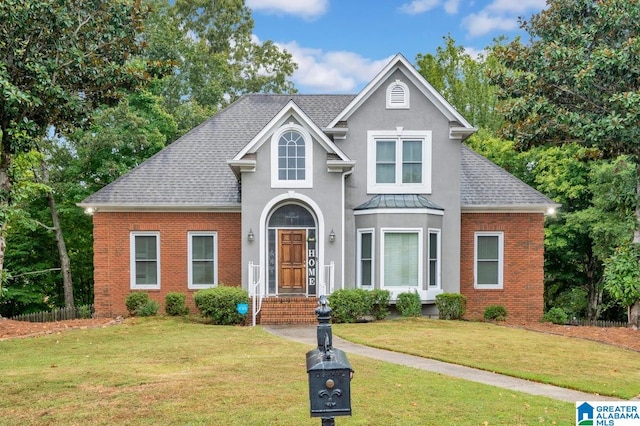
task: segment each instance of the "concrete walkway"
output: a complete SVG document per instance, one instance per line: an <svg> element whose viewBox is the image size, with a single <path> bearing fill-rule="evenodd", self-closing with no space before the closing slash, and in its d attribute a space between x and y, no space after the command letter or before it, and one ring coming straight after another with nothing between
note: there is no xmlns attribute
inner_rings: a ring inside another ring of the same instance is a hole
<svg viewBox="0 0 640 426"><path fill-rule="evenodd" d="M333 335L333 346L348 353L355 354L379 360L415 368L493 386L574 403L578 401L617 401L621 399L582 392L534 382L462 366L410 355L385 350L377 349L349 342ZM262 326L265 330L277 336L317 347L316 326Z"/></svg>

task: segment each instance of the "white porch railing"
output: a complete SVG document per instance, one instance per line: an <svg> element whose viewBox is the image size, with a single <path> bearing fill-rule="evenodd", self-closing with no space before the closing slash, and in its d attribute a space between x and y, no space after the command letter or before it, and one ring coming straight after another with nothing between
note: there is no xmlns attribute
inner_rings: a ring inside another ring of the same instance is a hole
<svg viewBox="0 0 640 426"><path fill-rule="evenodd" d="M320 283L317 296L326 295L332 294L334 290L334 286L335 264L332 260L329 265L324 265L323 268L324 268L323 281Z"/></svg>
<svg viewBox="0 0 640 426"><path fill-rule="evenodd" d="M250 260L248 268L248 285L249 295L252 299L252 326L256 325L257 316L261 309L262 301L264 297L265 287L262 282L262 270L261 265L256 265Z"/></svg>

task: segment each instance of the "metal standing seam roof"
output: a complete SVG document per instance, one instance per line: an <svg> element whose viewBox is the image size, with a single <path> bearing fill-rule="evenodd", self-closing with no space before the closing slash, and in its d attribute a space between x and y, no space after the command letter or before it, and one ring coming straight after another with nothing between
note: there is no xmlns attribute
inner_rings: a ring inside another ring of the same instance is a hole
<svg viewBox="0 0 640 426"><path fill-rule="evenodd" d="M436 210L443 210L445 209L423 196L415 194L377 194L369 200L354 209L355 210L379 209L386 208L424 208Z"/></svg>
<svg viewBox="0 0 640 426"><path fill-rule="evenodd" d="M231 159L265 127L291 99L300 107L319 128L324 128L347 107L356 95L294 95L253 94L243 96L211 118L192 130L140 165L79 203L83 207L98 207L134 209L240 208L240 185L227 162ZM538 207L555 205L551 200L462 144L461 159L461 207L492 207L527 206ZM371 208L372 204L442 209L422 196L401 197L395 196L374 197L358 208Z"/></svg>

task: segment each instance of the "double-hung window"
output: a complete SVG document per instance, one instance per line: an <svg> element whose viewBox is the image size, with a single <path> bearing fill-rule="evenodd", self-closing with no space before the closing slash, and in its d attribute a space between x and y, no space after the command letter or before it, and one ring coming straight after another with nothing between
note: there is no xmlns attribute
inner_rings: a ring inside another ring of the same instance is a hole
<svg viewBox="0 0 640 426"><path fill-rule="evenodd" d="M374 233L372 229L359 229L358 232L357 251L358 255L358 268L357 273L358 281L358 285L363 288L373 288L374 260L373 256L374 250Z"/></svg>
<svg viewBox="0 0 640 426"><path fill-rule="evenodd" d="M475 235L475 274L475 288L490 289L499 289L503 288L503 232L477 232Z"/></svg>
<svg viewBox="0 0 640 426"><path fill-rule="evenodd" d="M428 266L429 270L428 277L428 287L432 289L440 288L441 278L441 268L440 260L441 256L440 235L440 230L434 229L429 229L428 234L429 237L428 242Z"/></svg>
<svg viewBox="0 0 640 426"><path fill-rule="evenodd" d="M395 131L368 131L368 155L367 188L369 193L431 193L431 131L405 131L399 128Z"/></svg>
<svg viewBox="0 0 640 426"><path fill-rule="evenodd" d="M160 237L158 232L134 232L130 234L130 257L131 289L160 289Z"/></svg>
<svg viewBox="0 0 640 426"><path fill-rule="evenodd" d="M189 265L188 278L188 288L193 289L211 287L217 285L217 234L214 232L189 232L188 237Z"/></svg>

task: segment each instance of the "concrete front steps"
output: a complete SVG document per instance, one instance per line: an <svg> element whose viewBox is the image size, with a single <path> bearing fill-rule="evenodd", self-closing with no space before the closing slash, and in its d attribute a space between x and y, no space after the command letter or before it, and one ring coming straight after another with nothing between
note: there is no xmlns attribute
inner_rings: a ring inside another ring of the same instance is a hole
<svg viewBox="0 0 640 426"><path fill-rule="evenodd" d="M263 299L261 311L259 313L257 323L264 325L317 325L318 323L315 310L318 306L317 298L313 296L312 297L296 296L280 296L278 297L271 297Z"/></svg>

